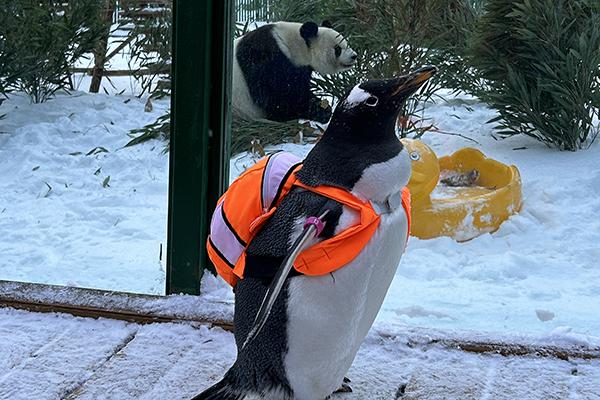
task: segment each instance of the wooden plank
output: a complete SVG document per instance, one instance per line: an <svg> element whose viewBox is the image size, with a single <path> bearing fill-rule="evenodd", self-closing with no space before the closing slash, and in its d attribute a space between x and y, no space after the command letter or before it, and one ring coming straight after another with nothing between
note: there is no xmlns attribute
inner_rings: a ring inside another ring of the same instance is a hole
<svg viewBox="0 0 600 400"><path fill-rule="evenodd" d="M9 357L11 365L0 370L0 399L40 399L61 398L71 389L78 386L92 375L94 370L112 357L116 350L125 345L134 335L137 327L120 321L79 319L61 315L51 316L4 309L2 313L1 326L16 320L17 330L7 337L1 336L3 341L7 341L14 349L23 339L22 332L31 332L24 335L26 342L33 332L42 338L43 343L28 350L26 345L19 347L25 354L3 353L1 357ZM37 385L31 384L38 381Z"/></svg>
<svg viewBox="0 0 600 400"><path fill-rule="evenodd" d="M97 318L101 317L143 323L182 321L193 321L220 327L227 330L232 330L232 304L208 302L196 296L159 296L108 291L20 282L0 281L0 307L9 307L40 312L61 312L79 316Z"/></svg>
<svg viewBox="0 0 600 400"><path fill-rule="evenodd" d="M228 330L233 330L233 304L228 302L210 302L201 297L181 295L161 296L116 292L51 285L4 281L0 281L0 306L43 312L61 312L80 316L97 318L101 317L142 323L191 321L218 327ZM565 360L600 360L600 347L579 345L563 346L541 344L530 339L524 338L507 343L506 338L489 335L460 332L450 335L440 331L407 327L403 329L399 329L392 335L380 332L383 338L401 338L402 342L416 348L429 348L440 347L478 354L498 354L504 356L530 356L554 358Z"/></svg>
<svg viewBox="0 0 600 400"><path fill-rule="evenodd" d="M511 356L531 356L557 358L562 360L579 359L600 359L600 347L596 345L557 345L541 343L538 338L525 336L505 337L492 334L465 331L447 334L442 331L413 328L407 328L405 332L399 332L396 336L405 335L413 347L426 347L441 346L451 349L456 349L467 352L479 354L498 354L506 357Z"/></svg>
<svg viewBox="0 0 600 400"><path fill-rule="evenodd" d="M222 331L208 330L205 326L199 329L183 324L155 325L142 326L133 340L100 368L83 384L67 396L64 400L120 399L189 399L215 380L219 379L235 359L235 347L232 336Z"/></svg>
<svg viewBox="0 0 600 400"><path fill-rule="evenodd" d="M600 361L596 360L592 360L590 361L578 361L571 364L570 376L570 380L569 384L571 389L569 400L600 400Z"/></svg>
<svg viewBox="0 0 600 400"><path fill-rule="evenodd" d="M558 400L564 400L569 398L570 391L569 384L572 366L569 362L555 359L527 357L509 357L500 360L492 380L488 384L490 393L494 394L493 399L498 400L529 399Z"/></svg>
<svg viewBox="0 0 600 400"><path fill-rule="evenodd" d="M600 349L596 348L578 348L574 346L570 348L548 345L531 346L526 344L498 342L491 341L485 342L464 340L454 339L448 339L432 340L431 343L436 343L451 348L459 349L463 351L475 353L490 353L499 354L505 356L511 356L532 355L540 357L551 357L563 360L568 360L572 358L591 359L600 359Z"/></svg>
<svg viewBox="0 0 600 400"><path fill-rule="evenodd" d="M336 394L331 400L383 399L388 400L395 399L398 393L402 393L404 388L422 361L420 357L413 356L421 351L414 351L403 346L399 346L398 342L382 340L376 336L369 335L361 346L346 376L352 380L349 384L352 389L352 393L344 394Z"/></svg>
<svg viewBox="0 0 600 400"><path fill-rule="evenodd" d="M406 400L508 400L524 399L557 400L600 400L600 361L579 360L571 362L549 357L509 356L468 354L457 350L447 350L439 348L421 353L424 359L417 363L417 367L413 372L407 386L396 398Z"/></svg>
<svg viewBox="0 0 600 400"><path fill-rule="evenodd" d="M487 383L496 360L491 357L483 357L476 355L470 355L457 351L437 350L425 355L426 359L422 361L414 372L406 387L398 398L405 400L479 400L484 398ZM452 365L456 368L447 368Z"/></svg>

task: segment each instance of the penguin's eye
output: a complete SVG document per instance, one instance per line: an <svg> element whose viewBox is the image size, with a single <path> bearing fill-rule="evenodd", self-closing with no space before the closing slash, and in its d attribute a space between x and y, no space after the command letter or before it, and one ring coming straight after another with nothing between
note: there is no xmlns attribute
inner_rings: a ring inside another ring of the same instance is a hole
<svg viewBox="0 0 600 400"><path fill-rule="evenodd" d="M370 96L365 102L366 105L369 106L373 107L377 105L379 100L378 97L374 96Z"/></svg>
<svg viewBox="0 0 600 400"><path fill-rule="evenodd" d="M411 160L416 161L420 160L420 154L416 152L411 152L410 155Z"/></svg>

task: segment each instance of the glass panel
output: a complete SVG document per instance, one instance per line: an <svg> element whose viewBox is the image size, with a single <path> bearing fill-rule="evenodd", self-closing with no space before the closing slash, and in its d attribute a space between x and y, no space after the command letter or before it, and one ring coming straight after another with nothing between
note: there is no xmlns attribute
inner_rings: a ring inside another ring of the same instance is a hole
<svg viewBox="0 0 600 400"><path fill-rule="evenodd" d="M368 79L401 76L431 63L440 71L403 104L395 121L396 136L414 140L404 142L412 162L413 232L382 307L377 323L435 328L544 334L566 332L570 326L576 333L600 335L600 324L594 313L600 306L599 271L596 267L598 219L590 217L597 194L595 161L599 147L595 143L589 150L566 154L547 149L546 144L563 150L589 146L599 129L592 92L599 84L586 78L597 73L598 57L585 72L567 68L571 45L591 56L598 52L577 39L581 34L598 44L598 34L591 31L598 9L560 7L569 17L563 27L553 27L561 41L556 50L524 37L529 31L533 37L547 38L543 20L562 21L549 15L557 11L531 5L526 14L536 25L532 26L516 12L510 21L521 36L512 38L526 49L515 57L509 40L497 55L488 45L502 40L504 33L491 30L501 13L485 0L422 1L418 0L341 1L237 1L237 37L247 32L245 47L236 41L233 92L235 116L233 123L231 180L263 156L281 149L305 158L326 129L331 106L335 108L353 86ZM345 43L316 42L311 26L300 28L307 20L320 24L326 19L358 55L355 62ZM577 125L569 118L554 118L544 107L555 110L555 115L562 115L565 107L576 108ZM550 65L564 65L560 72L570 77L557 86ZM380 133L373 122L362 126L364 136L376 137ZM561 101L571 89L586 98ZM309 87L298 78L313 72ZM364 146L352 157L371 156ZM277 20L296 23L266 27ZM464 148L475 148L448 158L444 157ZM370 98L356 95L357 104ZM576 90L568 82L582 83ZM546 65L535 60L550 60Z"/></svg>
<svg viewBox="0 0 600 400"><path fill-rule="evenodd" d="M146 1L84 0L69 2L41 2L26 0L6 0L0 4L0 222L0 279L156 294L164 294L168 173L167 145L170 99L171 1L150 2Z"/></svg>

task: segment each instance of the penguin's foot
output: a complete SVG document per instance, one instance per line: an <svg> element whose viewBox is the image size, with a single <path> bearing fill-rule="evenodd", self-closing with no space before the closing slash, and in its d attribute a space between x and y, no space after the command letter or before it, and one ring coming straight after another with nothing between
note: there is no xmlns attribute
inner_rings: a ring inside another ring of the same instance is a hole
<svg viewBox="0 0 600 400"><path fill-rule="evenodd" d="M347 383L343 383L340 388L335 391L334 393L349 393L353 392L352 388Z"/></svg>
<svg viewBox="0 0 600 400"><path fill-rule="evenodd" d="M325 400L330 400L334 394L338 393L349 393L353 392L352 388L347 384L352 381L348 378L344 376L343 381L343 382L340 388L335 391L335 392L328 396Z"/></svg>

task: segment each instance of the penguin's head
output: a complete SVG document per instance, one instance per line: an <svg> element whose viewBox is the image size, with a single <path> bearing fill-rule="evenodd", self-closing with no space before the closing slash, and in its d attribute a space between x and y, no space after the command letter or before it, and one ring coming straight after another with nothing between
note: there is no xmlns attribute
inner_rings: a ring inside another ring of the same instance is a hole
<svg viewBox="0 0 600 400"><path fill-rule="evenodd" d="M365 198L380 201L406 184L410 177L410 160L396 134L396 121L402 105L410 95L417 91L427 80L437 72L437 67L428 66L419 69L407 75L388 79L369 80L355 86L338 104L324 134L304 160L302 169L295 174L303 183L311 186L326 185L341 187L358 193ZM365 175L370 166L384 163L383 169L374 169Z"/></svg>
<svg viewBox="0 0 600 400"><path fill-rule="evenodd" d="M414 93L431 77L437 72L437 68L433 66L425 66L406 75L388 79L375 79L366 81L354 86L336 108L327 131L334 131L338 134L348 135L347 139L351 139L351 136L365 136L359 139L373 139L378 136L387 136L391 133L395 134L395 126L398 114L403 103Z"/></svg>

